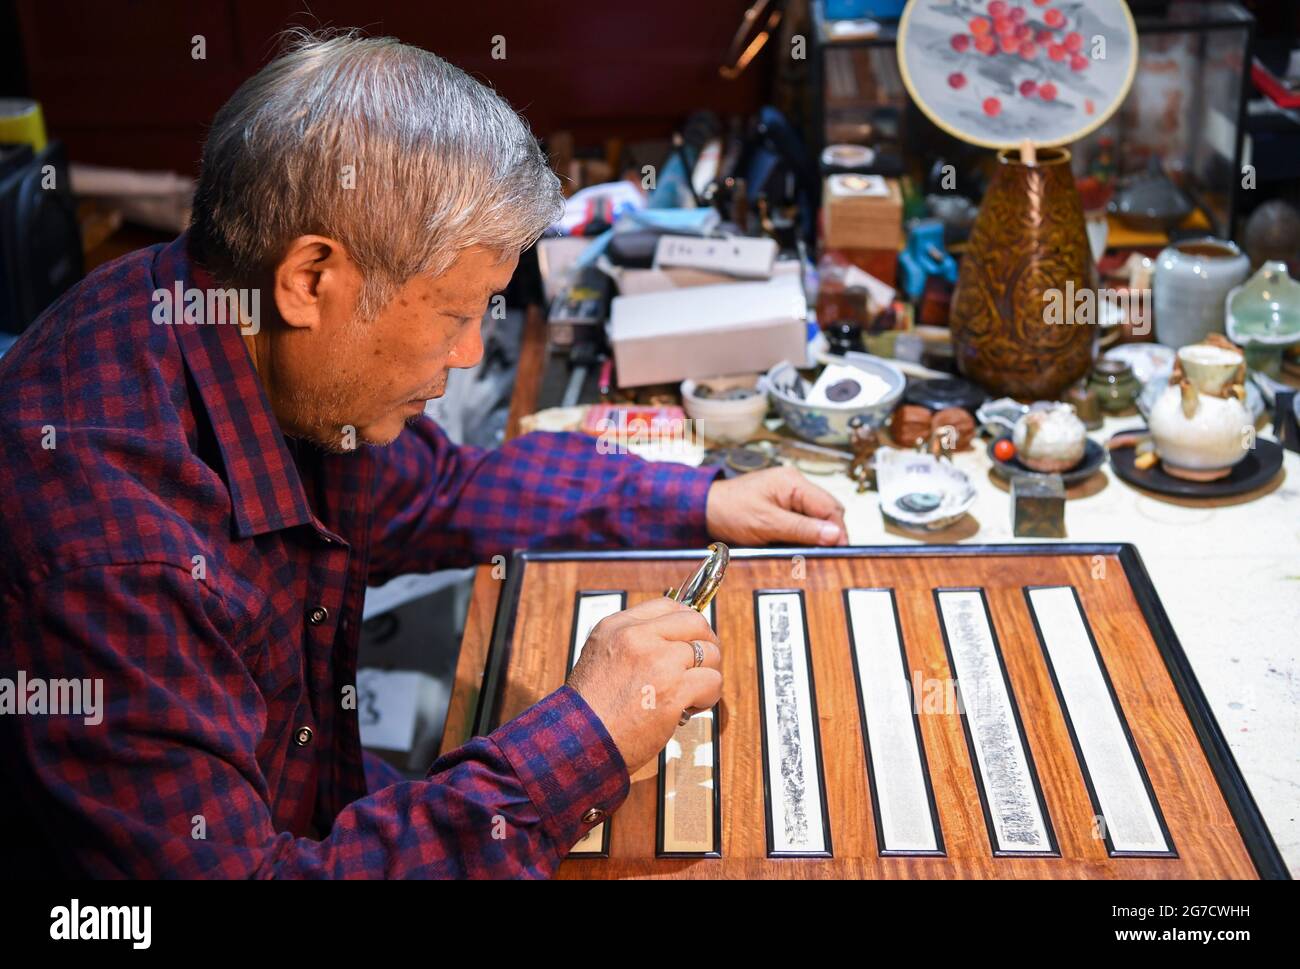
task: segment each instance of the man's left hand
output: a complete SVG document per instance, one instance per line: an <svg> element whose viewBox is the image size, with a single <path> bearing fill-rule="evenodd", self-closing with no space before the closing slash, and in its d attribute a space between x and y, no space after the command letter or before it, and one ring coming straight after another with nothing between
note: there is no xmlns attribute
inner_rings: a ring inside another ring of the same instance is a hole
<svg viewBox="0 0 1300 969"><path fill-rule="evenodd" d="M711 537L736 546L761 546L780 543L817 546L847 545L843 506L827 492L814 484L793 468L781 467L741 475L733 479L716 481L710 488L707 499L707 528Z"/></svg>

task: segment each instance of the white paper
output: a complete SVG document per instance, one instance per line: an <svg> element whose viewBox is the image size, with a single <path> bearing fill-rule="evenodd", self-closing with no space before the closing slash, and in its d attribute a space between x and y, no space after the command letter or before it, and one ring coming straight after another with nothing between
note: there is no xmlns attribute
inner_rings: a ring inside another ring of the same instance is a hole
<svg viewBox="0 0 1300 969"><path fill-rule="evenodd" d="M937 594L966 721L987 806L992 819L994 841L999 851L1009 853L1047 853L1053 851L1041 803L1038 797L992 633L989 617L979 591L943 590Z"/></svg>
<svg viewBox="0 0 1300 969"><path fill-rule="evenodd" d="M802 599L797 593L759 593L757 610L766 739L766 768L769 796L767 807L774 854L806 854L827 852L827 833L823 826L820 762L812 704Z"/></svg>
<svg viewBox="0 0 1300 969"><path fill-rule="evenodd" d="M621 592L591 593L582 592L580 596L576 615L573 663L577 662L593 629L601 620L622 610L624 598ZM571 855L598 853L602 850L605 826L604 822L589 830L570 850Z"/></svg>
<svg viewBox="0 0 1300 969"><path fill-rule="evenodd" d="M1115 853L1160 853L1169 851L1158 816L1120 719L1121 715L1110 692L1072 589L1068 587L1030 589L1029 598L1041 635L1041 639L1059 689L1105 825L1104 831L1109 837Z"/></svg>
<svg viewBox="0 0 1300 969"><path fill-rule="evenodd" d="M396 751L409 751L414 743L419 693L422 676L418 671L388 671L364 667L357 672L357 704L361 742L364 747Z"/></svg>
<svg viewBox="0 0 1300 969"><path fill-rule="evenodd" d="M898 635L894 600L889 590L855 589L848 591L848 610L858 674L858 686L865 715L872 777L883 846L886 851L936 852L939 848L916 728L912 699Z"/></svg>

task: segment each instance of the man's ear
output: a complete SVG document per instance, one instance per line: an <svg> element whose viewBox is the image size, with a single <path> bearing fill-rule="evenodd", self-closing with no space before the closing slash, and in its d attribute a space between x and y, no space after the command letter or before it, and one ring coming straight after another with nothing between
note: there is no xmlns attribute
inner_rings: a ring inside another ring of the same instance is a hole
<svg viewBox="0 0 1300 969"><path fill-rule="evenodd" d="M292 240L274 270L272 282L276 309L287 326L312 329L320 325L323 305L330 300L350 303L359 291L360 276L341 243L334 239L317 235L303 235Z"/></svg>

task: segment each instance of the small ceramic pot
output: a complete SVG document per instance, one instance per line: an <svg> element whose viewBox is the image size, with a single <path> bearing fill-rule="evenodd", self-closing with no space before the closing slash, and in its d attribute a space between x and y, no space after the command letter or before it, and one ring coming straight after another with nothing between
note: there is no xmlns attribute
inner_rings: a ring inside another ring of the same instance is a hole
<svg viewBox="0 0 1300 969"><path fill-rule="evenodd" d="M1140 390L1139 384L1129 365L1122 360L1103 358L1096 362L1090 376L1088 386L1096 394L1102 409L1109 413L1119 413L1133 407Z"/></svg>
<svg viewBox="0 0 1300 969"><path fill-rule="evenodd" d="M1086 427L1071 404L1036 402L1017 423L1012 435L1020 463L1032 470L1042 473L1059 473L1077 466L1083 458L1086 450Z"/></svg>
<svg viewBox="0 0 1300 969"><path fill-rule="evenodd" d="M1153 297L1157 340L1172 348L1198 343L1211 333L1224 331L1225 318L1224 305L1229 292L1248 277L1250 269L1249 258L1232 241L1204 238L1174 244L1162 251L1157 259L1153 280Z"/></svg>
<svg viewBox="0 0 1300 969"><path fill-rule="evenodd" d="M1237 351L1206 344L1197 344L1180 349L1178 357L1189 388L1174 382L1163 391L1152 407L1148 423L1157 453L1166 472L1174 476L1197 481L1208 481L1227 476L1235 465L1247 455L1254 422L1245 403L1233 395L1222 396L1244 360L1244 355Z"/></svg>
<svg viewBox="0 0 1300 969"><path fill-rule="evenodd" d="M685 414L697 423L702 433L710 440L723 443L739 443L747 441L759 431L768 409L767 395L757 388L757 376L685 380L680 389ZM751 395L728 397L719 394L733 389L752 390ZM709 393L700 393L703 387L709 388Z"/></svg>

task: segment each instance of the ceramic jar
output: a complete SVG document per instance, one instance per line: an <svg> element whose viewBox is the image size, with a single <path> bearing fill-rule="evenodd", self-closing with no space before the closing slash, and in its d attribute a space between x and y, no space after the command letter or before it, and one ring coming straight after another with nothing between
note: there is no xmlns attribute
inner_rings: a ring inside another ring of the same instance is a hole
<svg viewBox="0 0 1300 969"><path fill-rule="evenodd" d="M1069 152L1060 148L1042 148L1033 165L1022 163L1018 149L1001 150L993 180L983 199L961 267L950 310L950 324L958 367L962 373L995 396L1009 396L1024 401L1055 398L1087 373L1092 363L1092 345L1096 328L1062 319L1061 326L1048 322L1047 305L1054 295L1065 301L1093 287L1094 269L1080 198L1071 173Z"/></svg>
<svg viewBox="0 0 1300 969"><path fill-rule="evenodd" d="M1184 347L1178 351L1178 364L1168 386L1157 399L1149 416L1149 428L1164 470L1171 475L1195 481L1209 481L1226 476L1247 455L1253 422L1245 402L1233 390L1244 377L1244 355L1220 336L1217 341L1212 340Z"/></svg>
<svg viewBox="0 0 1300 969"><path fill-rule="evenodd" d="M1248 366L1274 377L1280 375L1283 350L1300 342L1300 285L1288 275L1286 262L1270 261L1265 263L1251 279L1228 295L1226 304L1227 332L1232 341L1244 347Z"/></svg>
<svg viewBox="0 0 1300 969"><path fill-rule="evenodd" d="M1250 270L1250 258L1231 241L1203 238L1173 244L1162 251L1157 259L1153 280L1153 298L1157 341L1170 347L1181 347L1200 342L1211 333L1223 333L1225 321L1224 305L1228 293L1246 279Z"/></svg>
<svg viewBox="0 0 1300 969"><path fill-rule="evenodd" d="M1133 407L1140 391L1140 385L1130 366L1122 360L1103 357L1096 362L1089 379L1088 387L1097 395L1102 409L1109 413L1115 414Z"/></svg>
<svg viewBox="0 0 1300 969"><path fill-rule="evenodd" d="M1017 423L1012 435L1020 463L1034 471L1042 473L1057 473L1070 470L1079 464L1086 452L1086 427L1071 404L1055 402L1036 402Z"/></svg>

